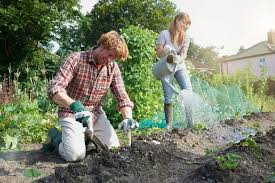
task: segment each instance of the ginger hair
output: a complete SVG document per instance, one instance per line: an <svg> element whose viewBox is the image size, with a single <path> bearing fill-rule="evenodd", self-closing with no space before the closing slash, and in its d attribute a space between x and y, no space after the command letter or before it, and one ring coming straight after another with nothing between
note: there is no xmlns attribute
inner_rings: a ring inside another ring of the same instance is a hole
<svg viewBox="0 0 275 183"><path fill-rule="evenodd" d="M115 50L117 59L124 60L126 60L128 56L128 47L124 39L115 31L111 31L106 33L101 35L101 36L97 42L97 45L100 46L101 46L106 49L110 50L114 49Z"/></svg>

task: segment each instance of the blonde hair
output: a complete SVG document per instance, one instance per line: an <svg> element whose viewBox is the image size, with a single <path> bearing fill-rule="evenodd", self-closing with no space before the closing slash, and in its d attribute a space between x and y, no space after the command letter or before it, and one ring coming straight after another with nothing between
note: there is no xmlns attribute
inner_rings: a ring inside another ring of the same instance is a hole
<svg viewBox="0 0 275 183"><path fill-rule="evenodd" d="M185 35L185 31L179 32L177 31L176 22L178 20L182 20L185 24L189 25L191 24L191 20L189 15L187 13L181 12L177 14L174 19L171 23L169 27L170 37L173 44L176 42L179 45L181 45L183 42ZM178 33L178 35L176 38L176 34ZM176 39L177 37L177 41Z"/></svg>
<svg viewBox="0 0 275 183"><path fill-rule="evenodd" d="M111 31L106 33L101 35L101 36L97 42L98 47L99 46L103 46L106 49L110 50L114 49L115 50L117 59L123 60L127 59L128 55L128 47L124 39L115 31Z"/></svg>

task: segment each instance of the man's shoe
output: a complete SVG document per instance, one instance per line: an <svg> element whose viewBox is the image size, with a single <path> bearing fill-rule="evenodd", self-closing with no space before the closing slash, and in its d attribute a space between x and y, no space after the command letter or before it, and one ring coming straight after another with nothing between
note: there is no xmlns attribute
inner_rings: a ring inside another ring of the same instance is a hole
<svg viewBox="0 0 275 183"><path fill-rule="evenodd" d="M61 143L62 139L62 135L61 131L54 127L54 128L49 129L47 140L43 145L42 150L45 153L49 153L58 152L58 148L60 143Z"/></svg>

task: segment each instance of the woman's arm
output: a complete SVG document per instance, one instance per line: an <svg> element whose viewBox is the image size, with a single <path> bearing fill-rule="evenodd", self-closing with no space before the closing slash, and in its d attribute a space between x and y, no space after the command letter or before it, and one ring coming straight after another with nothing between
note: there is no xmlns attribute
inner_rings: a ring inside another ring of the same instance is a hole
<svg viewBox="0 0 275 183"><path fill-rule="evenodd" d="M164 56L164 45L158 44L156 48L156 53L159 58L162 58L160 57Z"/></svg>
<svg viewBox="0 0 275 183"><path fill-rule="evenodd" d="M187 57L187 53L189 48L190 42L190 38L187 34L184 40L184 43L179 53L180 56L185 59Z"/></svg>
<svg viewBox="0 0 275 183"><path fill-rule="evenodd" d="M182 47L182 49L180 51L179 55L184 59L187 57L188 47Z"/></svg>

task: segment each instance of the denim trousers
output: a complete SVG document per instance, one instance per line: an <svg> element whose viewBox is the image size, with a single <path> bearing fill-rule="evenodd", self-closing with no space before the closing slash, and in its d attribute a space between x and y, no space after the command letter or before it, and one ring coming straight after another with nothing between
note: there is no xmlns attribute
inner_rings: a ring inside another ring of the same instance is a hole
<svg viewBox="0 0 275 183"><path fill-rule="evenodd" d="M181 89L181 90L185 90L184 89L189 91L192 92L192 87L190 77L186 69L181 69L177 71L176 72L169 75L164 76L161 80L162 84L163 91L164 97L164 102L165 104L169 104L173 102L172 99L174 91L173 90L169 85L168 83L172 84L173 86L173 82L174 76Z"/></svg>
<svg viewBox="0 0 275 183"><path fill-rule="evenodd" d="M173 97L174 90L169 86L169 84L173 85L173 79L175 78L181 89L181 96L183 100L185 111L187 123L187 127L189 128L193 127L194 121L193 117L192 102L192 87L190 77L187 71L187 69L179 69L181 70L177 70L176 72L169 75L165 76L161 79L164 97L164 102L165 104L169 104L173 103L172 97Z"/></svg>

